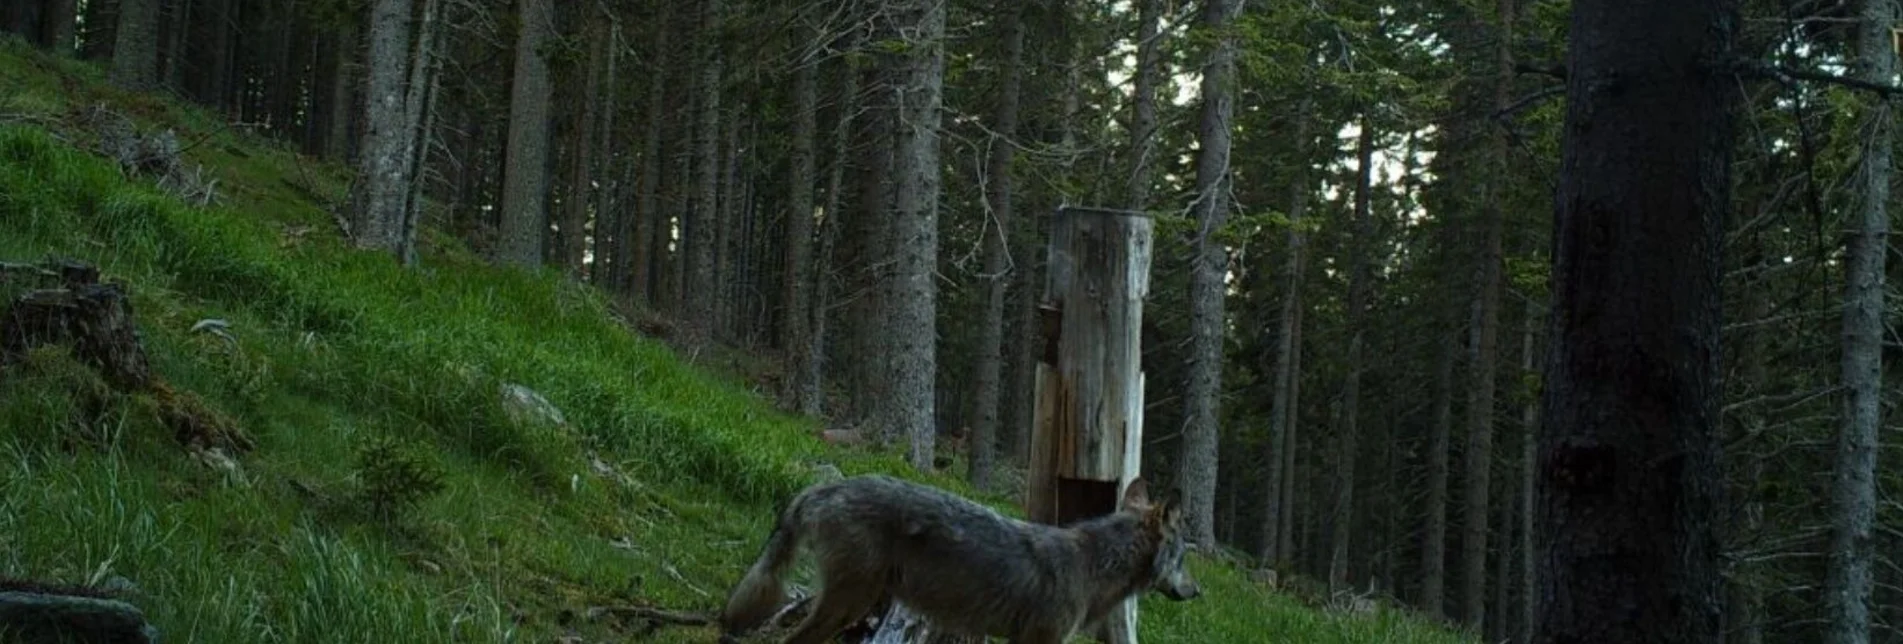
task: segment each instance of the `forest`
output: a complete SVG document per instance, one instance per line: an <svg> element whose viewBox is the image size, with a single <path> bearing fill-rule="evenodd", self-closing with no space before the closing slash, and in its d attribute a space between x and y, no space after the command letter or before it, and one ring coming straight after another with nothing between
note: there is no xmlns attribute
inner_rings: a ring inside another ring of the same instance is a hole
<svg viewBox="0 0 1903 644"><path fill-rule="evenodd" d="M1183 491L1191 539L1208 551L1333 595L1378 598L1497 642L1903 642L1903 455L1891 415L1898 386L1882 365L1903 346L1888 285L1900 19L1894 0L1299 0L829 0L7 0L0 26L43 51L100 65L112 86L191 100L238 130L354 172L330 212L353 247L421 272L437 247L466 247L493 265L554 273L606 295L642 329L688 351L734 351L770 365L760 379L783 409L824 419L828 438L886 445L922 471L951 467L975 489L1013 496L1025 484L1049 224L1066 205L1114 209L1154 218L1155 246L1143 322L1144 474Z"/></svg>

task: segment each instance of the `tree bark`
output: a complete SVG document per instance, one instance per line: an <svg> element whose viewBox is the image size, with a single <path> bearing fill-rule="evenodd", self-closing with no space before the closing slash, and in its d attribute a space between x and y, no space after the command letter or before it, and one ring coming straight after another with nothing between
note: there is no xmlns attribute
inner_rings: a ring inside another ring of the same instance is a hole
<svg viewBox="0 0 1903 644"><path fill-rule="evenodd" d="M936 366L936 264L938 244L937 215L940 186L939 131L944 63L945 3L940 0L905 0L894 4L902 32L911 38L907 51L896 59L895 82L899 91L894 134L894 274L887 323L893 352L888 372L893 394L884 399L883 421L909 438L908 461L921 472L932 471L935 442L934 393Z"/></svg>
<svg viewBox="0 0 1903 644"><path fill-rule="evenodd" d="M1282 549L1283 514L1288 511L1285 501L1285 452L1293 448L1288 432L1295 419L1290 399L1292 382L1300 377L1294 372L1295 354L1300 351L1297 323L1302 296L1306 238L1302 221L1306 214L1310 197L1307 166L1310 143L1312 101L1304 100L1297 112L1294 127L1294 155L1300 161L1293 171L1288 212L1288 239L1284 259L1282 299L1277 325L1275 354L1273 359L1267 464L1265 483L1262 539L1258 559L1266 564L1281 567L1284 563Z"/></svg>
<svg viewBox="0 0 1903 644"><path fill-rule="evenodd" d="M135 91L147 91L158 88L159 25L160 21L159 0L119 0L109 79L112 84L124 89Z"/></svg>
<svg viewBox="0 0 1903 644"><path fill-rule="evenodd" d="M44 0L40 26L41 32L40 37L42 44L57 56L71 56L75 54L77 45L77 30L78 4L77 0Z"/></svg>
<svg viewBox="0 0 1903 644"><path fill-rule="evenodd" d="M1360 450L1359 417L1366 325L1363 321L1366 311L1373 265L1371 237L1373 230L1371 203L1373 160L1376 136L1371 119L1364 117L1358 122L1361 130L1357 150L1356 190L1351 215L1348 255L1351 266L1349 275L1347 321L1350 327L1346 361L1348 373L1342 392L1342 411L1337 438L1337 454L1332 485L1335 493L1330 535L1331 553L1328 578L1330 592L1348 591L1351 544L1354 528L1357 457Z"/></svg>
<svg viewBox="0 0 1903 644"><path fill-rule="evenodd" d="M1138 0L1137 58L1134 73L1134 89L1131 126L1132 150L1127 207L1140 212L1149 206L1151 188L1154 180L1153 159L1157 125L1156 99L1160 57L1159 48L1159 26L1162 0ZM1298 128L1306 124L1298 121Z"/></svg>
<svg viewBox="0 0 1903 644"><path fill-rule="evenodd" d="M541 54L551 38L554 17L548 0L517 0L519 15L519 31L514 54L513 84L510 93L510 119L507 142L499 246L496 257L499 263L524 267L540 267L543 260L543 242L547 228L547 212L550 98L552 90L548 63Z"/></svg>
<svg viewBox="0 0 1903 644"><path fill-rule="evenodd" d="M1454 370L1459 343L1459 328L1450 329L1443 353L1437 358L1434 378L1433 419L1427 454L1428 467L1424 535L1422 550L1422 579L1420 607L1430 618L1439 619L1445 616L1444 600L1449 465L1448 458L1453 420L1452 407Z"/></svg>
<svg viewBox="0 0 1903 644"><path fill-rule="evenodd" d="M222 114L230 114L233 102L231 89L235 70L238 66L235 49L237 22L241 10L239 0L216 0L211 15L212 25L206 78L203 82L199 100ZM356 61L360 47L352 29L344 28L338 35L339 46L347 59ZM355 80L340 75L335 81L354 88ZM355 115L354 102L344 109Z"/></svg>
<svg viewBox="0 0 1903 644"><path fill-rule="evenodd" d="M831 161L826 182L826 196L818 243L814 256L812 299L807 313L810 323L806 340L811 346L805 350L811 360L802 364L804 372L801 376L798 407L802 412L817 415L825 411L824 387L828 352L830 317L834 290L833 283L834 250L843 228L841 210L844 205L844 181L851 152L849 147L858 103L859 71L851 59L844 59L842 66L835 121L831 135Z"/></svg>
<svg viewBox="0 0 1903 644"><path fill-rule="evenodd" d="M377 0L372 6L367 25L370 36L369 67L364 118L367 125L353 198L351 237L357 248L397 251L410 187L405 170L410 164L409 82L406 77L412 66L410 47L411 0Z"/></svg>
<svg viewBox="0 0 1903 644"><path fill-rule="evenodd" d="M593 264L588 273L588 281L612 292L626 275L625 258L627 213L620 200L624 183L616 177L626 178L626 173L616 173L616 117L619 111L619 89L618 66L622 40L619 19L601 5L605 20L609 23L602 33L600 44L603 68L598 101L593 166L602 179L593 202L594 218L592 241Z"/></svg>
<svg viewBox="0 0 1903 644"><path fill-rule="evenodd" d="M698 79L697 83L694 205L684 238L687 258L685 289L682 297L692 332L703 337L711 337L718 333L719 290L715 278L718 256L719 195L721 162L720 150L721 136L720 109L723 68L717 36L721 28L721 15L723 4L720 0L710 0L701 5L701 25L696 60Z"/></svg>
<svg viewBox="0 0 1903 644"><path fill-rule="evenodd" d="M1228 28L1240 9L1241 0L1207 0L1201 18L1204 28L1217 37L1204 69L1195 201L1191 207L1198 225L1190 289L1191 327L1188 375L1184 393L1186 408L1179 469L1184 502L1186 538L1199 545L1214 546L1214 496L1216 488L1225 315L1224 277L1229 253L1217 236L1228 218L1231 130L1237 43Z"/></svg>
<svg viewBox="0 0 1903 644"><path fill-rule="evenodd" d="M1541 557L1539 642L1716 642L1720 640L1718 550L1713 517L1721 501L1716 430L1721 329L1720 286L1724 219L1730 205L1730 167L1737 85L1729 68L1738 10L1731 0L1640 3L1581 0L1573 3L1560 183L1557 191L1551 344L1543 403L1538 544Z"/></svg>
<svg viewBox="0 0 1903 644"><path fill-rule="evenodd" d="M1882 365L1885 304L1885 268L1889 226L1887 209L1893 176L1894 115L1887 96L1871 95L1859 178L1862 184L1861 205L1851 227L1846 255L1842 323L1841 380L1846 393L1836 446L1832 490L1832 527L1824 589L1827 642L1834 644L1860 644L1870 642L1872 578L1877 507L1877 461L1882 423L1883 382ZM1890 33L1897 20L1895 0L1863 0L1858 31L1859 77L1874 83L1890 84L1899 69Z"/></svg>
<svg viewBox="0 0 1903 644"><path fill-rule="evenodd" d="M889 397L888 364L891 355L886 318L890 271L893 253L891 209L895 192L892 188L894 122L888 76L884 65L875 65L864 71L866 90L862 93L857 145L856 214L846 223L847 242L836 257L849 259L850 304L842 319L846 327L843 360L849 370L847 380L853 408L849 411L854 420L870 421L876 413L875 402ZM878 428L881 438L891 438L897 427L887 426Z"/></svg>
<svg viewBox="0 0 1903 644"><path fill-rule="evenodd" d="M1505 179L1510 151L1504 132L1489 133L1491 172L1485 187L1479 264L1476 269L1476 294L1474 298L1467 417L1468 430L1464 478L1463 583L1464 623L1480 632L1485 632L1487 593L1488 522L1491 515L1490 501L1496 369L1498 361L1498 325L1501 285ZM1510 88L1513 77L1511 45L1514 31L1514 0L1498 0L1497 7L1500 26L1494 104L1495 111L1503 111L1511 104Z"/></svg>
<svg viewBox="0 0 1903 644"><path fill-rule="evenodd" d="M656 32L649 57L654 67L646 75L650 83L647 90L637 196L632 226L633 241L628 270L629 292L636 301L652 305L658 303L656 274L665 253L657 252L659 240L668 220L659 210L660 183L663 169L663 135L669 89L671 24L674 12L672 3L661 3L662 15L655 20Z"/></svg>
<svg viewBox="0 0 1903 644"><path fill-rule="evenodd" d="M1277 533L1278 539L1277 549L1281 565L1292 572L1297 560L1295 556L1298 501L1306 497L1297 488L1299 477L1297 454L1299 450L1303 344L1305 310L1298 299L1293 310L1293 320L1289 337L1290 350L1286 355L1286 368L1290 376L1286 384L1287 402L1285 406L1285 447L1280 458L1282 464L1280 488L1281 496ZM1291 286L1292 292L1299 295L1304 288L1306 265L1306 239L1300 247L1290 251L1296 268Z"/></svg>
<svg viewBox="0 0 1903 644"><path fill-rule="evenodd" d="M1524 644L1532 642L1537 631L1535 594L1537 577L1533 533L1534 527L1535 479L1539 425L1539 401L1535 396L1527 401L1522 411L1522 429L1517 517L1518 527L1516 572L1519 579L1519 593L1514 612L1517 616L1514 641ZM1526 302L1522 349L1522 378L1537 377L1539 367L1537 335L1541 313L1538 305L1530 299Z"/></svg>
<svg viewBox="0 0 1903 644"><path fill-rule="evenodd" d="M559 265L570 280L582 281L586 273L585 258L588 247L590 206L593 202L595 146L600 114L601 77L605 66L605 55L598 43L605 38L605 21L591 15L592 3L578 3L567 10L581 12L581 41L588 53L579 70L581 83L580 94L569 107L572 124L568 146L568 193L562 204L562 215L558 232L559 248Z"/></svg>
<svg viewBox="0 0 1903 644"><path fill-rule="evenodd" d="M418 263L417 236L423 216L425 170L435 127L435 106L439 89L439 43L442 35L441 0L425 0L415 51L410 63L410 78L405 98L403 146L406 162L400 172L404 185L404 203L393 251L405 266L414 266Z"/></svg>
<svg viewBox="0 0 1903 644"><path fill-rule="evenodd" d="M974 391L976 417L969 438L969 479L975 488L989 490L997 453L1003 360L1004 322L1009 275L1018 269L1010 252L1010 232L1013 226L1013 173L1021 91L1024 42L1023 7L1018 1L1006 0L1003 18L1004 51L1000 71L1002 76L996 102L985 175L988 221L983 222L985 304L979 323L978 355L975 366Z"/></svg>
<svg viewBox="0 0 1903 644"><path fill-rule="evenodd" d="M795 70L794 85L795 106L791 161L788 176L787 248L781 294L781 305L785 321L781 328L780 347L787 355L789 377L781 400L804 413L814 413L818 410L805 406L818 401L806 393L818 385L808 380L815 372L808 364L819 359L812 353L816 345L810 336L814 325L811 293L814 283L813 258L815 213L814 208L818 98L816 61L806 60Z"/></svg>

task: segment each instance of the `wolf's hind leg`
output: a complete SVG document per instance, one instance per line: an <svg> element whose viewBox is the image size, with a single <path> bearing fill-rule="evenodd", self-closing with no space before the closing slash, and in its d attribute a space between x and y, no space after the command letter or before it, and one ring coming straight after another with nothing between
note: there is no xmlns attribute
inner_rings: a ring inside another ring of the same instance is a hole
<svg viewBox="0 0 1903 644"><path fill-rule="evenodd" d="M866 615L883 595L885 588L880 577L872 575L862 576L828 576L812 611L794 632L784 640L784 644L825 644L847 626Z"/></svg>

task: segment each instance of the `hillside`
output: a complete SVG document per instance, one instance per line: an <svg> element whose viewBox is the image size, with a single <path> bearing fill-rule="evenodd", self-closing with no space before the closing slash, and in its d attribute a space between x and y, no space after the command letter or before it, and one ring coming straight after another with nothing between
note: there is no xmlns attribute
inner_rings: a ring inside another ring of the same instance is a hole
<svg viewBox="0 0 1903 644"><path fill-rule="evenodd" d="M679 611L709 611L754 554L774 506L829 462L847 473L908 471L895 457L829 448L813 438L814 421L781 413L737 378L712 374L630 329L626 314L596 292L556 276L490 268L448 236L425 230L421 266L410 271L344 243L329 210L344 193L348 174L177 103L108 89L96 67L48 57L11 42L0 48L0 261L29 262L56 255L99 265L106 280L125 283L153 372L176 396L120 391L67 353L41 349L0 369L0 577L96 586L122 583L169 641L198 642L605 641L648 630L642 623L590 618L590 606L656 606ZM1143 628L1149 642L1463 642L1387 610L1369 616L1317 612L1218 563L1196 562L1205 597L1187 604L1145 601ZM192 181L216 195L209 206L190 205L95 152L121 116L142 134L173 130ZM175 443L164 412L178 405L241 432L253 445L226 465ZM537 392L561 411L560 424L514 415L502 392L514 385ZM712 629L668 626L651 634L655 641L713 642Z"/></svg>

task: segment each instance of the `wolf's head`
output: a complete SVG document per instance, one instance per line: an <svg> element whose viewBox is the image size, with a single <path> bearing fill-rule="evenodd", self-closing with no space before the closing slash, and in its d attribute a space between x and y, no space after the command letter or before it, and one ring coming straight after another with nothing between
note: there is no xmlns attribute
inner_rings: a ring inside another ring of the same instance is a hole
<svg viewBox="0 0 1903 644"><path fill-rule="evenodd" d="M1176 601L1189 600L1200 595L1200 587L1184 568L1184 556L1187 550L1187 544L1183 536L1183 520L1179 493L1172 489L1159 504L1150 500L1146 481L1138 479L1131 482L1125 492L1122 504L1124 510L1140 517L1143 532L1155 546L1150 555L1150 570L1151 588Z"/></svg>

